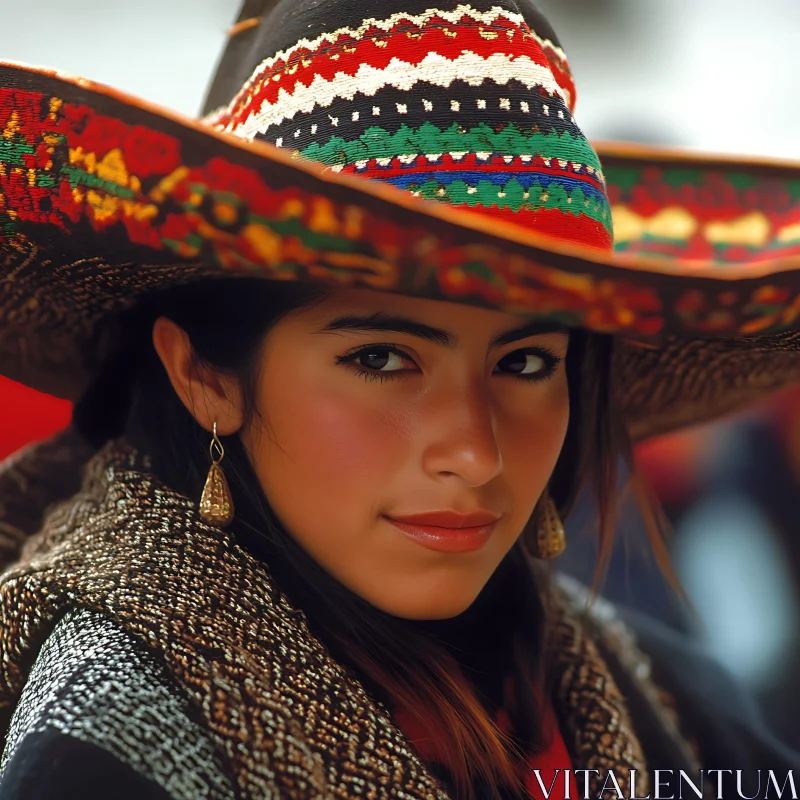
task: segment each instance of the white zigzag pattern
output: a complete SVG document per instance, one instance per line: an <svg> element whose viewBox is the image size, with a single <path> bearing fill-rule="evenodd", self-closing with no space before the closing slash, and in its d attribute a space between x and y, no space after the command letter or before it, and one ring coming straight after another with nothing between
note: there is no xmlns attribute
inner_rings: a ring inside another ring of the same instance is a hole
<svg viewBox="0 0 800 800"><path fill-rule="evenodd" d="M454 24L464 16L468 16L477 22L487 25L494 23L498 18L503 18L523 28L529 28L523 15L496 6L487 12L481 12L464 3L451 11L430 9L422 14L416 15L399 12L385 19L369 18L356 28L343 27L332 32L322 34L314 39L301 39L290 47L262 61L228 106L217 109L204 118L209 123L229 112L242 103L245 96L256 84L261 76L272 68L278 61L287 59L296 51L302 49L313 51L319 49L325 42L334 43L342 36L349 36L355 39L361 39L370 28L377 28L389 32L401 19L420 26L427 24L432 18L437 17ZM533 31L528 29L528 33L543 47L549 47L563 61L567 62L567 56L563 49L555 45L551 40L540 37Z"/></svg>
<svg viewBox="0 0 800 800"><path fill-rule="evenodd" d="M506 54L497 54L484 58L470 51L466 51L456 59L449 59L432 51L417 66L393 57L386 69L378 69L363 63L354 75L338 73L331 82L317 75L308 87L298 83L292 93L280 88L275 104L266 102L240 125L230 125L223 130L248 139L264 133L269 127L292 118L298 113L308 113L317 106L329 107L335 99L353 99L357 92L373 97L380 89L390 85L407 92L418 82L424 81L448 88L454 80L463 80L473 86L479 86L488 78L499 84L505 84L511 79L517 79L529 88L542 87L552 94L559 96L569 105L567 94L556 81L550 69L535 62L527 56L513 57Z"/></svg>

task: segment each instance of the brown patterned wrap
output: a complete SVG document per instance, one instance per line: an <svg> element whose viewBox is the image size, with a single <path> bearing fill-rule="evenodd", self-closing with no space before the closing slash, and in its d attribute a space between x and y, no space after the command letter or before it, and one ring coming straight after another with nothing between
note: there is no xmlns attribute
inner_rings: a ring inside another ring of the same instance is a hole
<svg viewBox="0 0 800 800"><path fill-rule="evenodd" d="M163 657L165 664L193 701L227 765L241 798L405 798L409 800L445 800L447 794L417 755L384 706L369 695L352 672L333 659L323 644L310 633L304 612L293 607L272 580L267 566L230 541L228 532L203 524L195 502L172 491L149 472L151 462L122 439L108 442L85 464L81 491L50 509L40 530L26 540L21 559L0 573L0 728L4 735L38 649L66 610L79 604L106 614ZM551 648L555 651L557 680L554 700L575 768L614 770L618 778L637 768L637 793L648 792L645 760L625 702L601 650L611 650L639 681L647 680L649 663L617 621L616 627L600 613L584 614L584 591L566 581L555 588L549 602L553 616ZM71 438L68 432L37 447L43 463L55 463ZM5 465L3 479L8 483L26 458Z"/></svg>

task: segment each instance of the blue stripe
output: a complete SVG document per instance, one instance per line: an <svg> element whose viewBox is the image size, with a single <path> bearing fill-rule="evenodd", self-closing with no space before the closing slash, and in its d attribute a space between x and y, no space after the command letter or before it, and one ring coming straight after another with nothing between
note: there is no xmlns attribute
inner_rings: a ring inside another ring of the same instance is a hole
<svg viewBox="0 0 800 800"><path fill-rule="evenodd" d="M469 186L477 186L480 181L487 181L501 187L506 185L515 177L523 188L528 189L536 182L545 189L553 183L561 186L570 193L579 187L586 197L598 200L605 204L607 200L605 193L591 184L579 179L532 172L521 173L500 171L492 172L462 171L440 171L421 173L412 171L405 175L380 178L379 171L370 171L370 177L377 178L400 188L406 189L413 185L418 186L429 181L435 181L445 186L457 181L462 181Z"/></svg>

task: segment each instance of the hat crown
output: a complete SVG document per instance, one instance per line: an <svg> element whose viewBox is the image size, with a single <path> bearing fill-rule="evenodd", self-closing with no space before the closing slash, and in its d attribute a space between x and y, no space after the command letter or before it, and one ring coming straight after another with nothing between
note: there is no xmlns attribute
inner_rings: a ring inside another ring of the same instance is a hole
<svg viewBox="0 0 800 800"><path fill-rule="evenodd" d="M611 213L599 159L573 118L575 89L565 53L549 24L530 2L405 2L401 11L397 3L330 0L284 0L262 19L235 63L223 61L212 95L225 83L230 90L238 83L233 99L206 119L219 129L242 137L266 141L327 165L333 170L387 182L421 197L439 200L511 222L568 243L610 250L613 241Z"/></svg>

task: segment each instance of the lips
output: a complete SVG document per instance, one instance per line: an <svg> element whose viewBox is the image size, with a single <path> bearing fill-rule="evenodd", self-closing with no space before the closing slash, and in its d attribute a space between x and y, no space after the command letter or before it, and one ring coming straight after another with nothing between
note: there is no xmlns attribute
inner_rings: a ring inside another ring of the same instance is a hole
<svg viewBox="0 0 800 800"><path fill-rule="evenodd" d="M412 525L431 526L454 529L483 527L490 524L499 519L499 515L484 511L478 511L462 514L452 511L444 511L440 512L431 512L412 515L390 516L389 519Z"/></svg>
<svg viewBox="0 0 800 800"><path fill-rule="evenodd" d="M479 550L486 545L497 525L497 518L483 512L466 515L447 512L438 512L424 515L416 515L410 519L423 519L428 520L432 518L438 522L449 522L448 526L426 524L419 522L409 523L406 518L401 519L388 517L385 518L396 529L401 531L407 538L428 549L450 554L462 554ZM489 519L493 521L483 524L458 527L453 527L453 523L471 522L476 519Z"/></svg>

